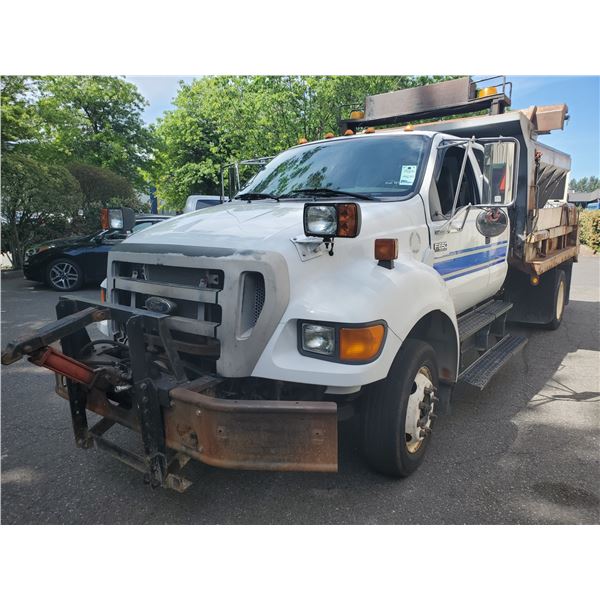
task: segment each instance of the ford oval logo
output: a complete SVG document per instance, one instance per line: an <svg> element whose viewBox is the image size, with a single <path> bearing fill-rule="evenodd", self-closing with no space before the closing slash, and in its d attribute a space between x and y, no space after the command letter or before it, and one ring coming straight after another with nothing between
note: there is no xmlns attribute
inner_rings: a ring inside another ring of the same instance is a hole
<svg viewBox="0 0 600 600"><path fill-rule="evenodd" d="M144 305L147 310L163 314L172 314L176 308L176 304L172 301L164 298L158 297L153 296L146 299Z"/></svg>

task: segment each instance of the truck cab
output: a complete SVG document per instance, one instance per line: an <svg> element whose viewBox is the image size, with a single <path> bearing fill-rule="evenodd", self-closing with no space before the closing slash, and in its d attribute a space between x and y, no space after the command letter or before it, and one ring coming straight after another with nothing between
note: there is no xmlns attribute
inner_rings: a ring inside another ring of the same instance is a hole
<svg viewBox="0 0 600 600"><path fill-rule="evenodd" d="M120 424L141 432L146 454L127 462L137 464L152 484L183 489L189 484L168 456L175 454L180 466L191 458L224 468L337 471L337 420L353 415L361 420L364 455L376 470L394 476L409 476L423 461L435 419L448 411L457 380L481 388L527 341L507 330L508 319L558 327L568 298L571 265L577 254L577 220L565 201L569 157L537 145L535 128L556 127L547 114L503 113L509 97L493 88L482 96L469 78L431 86L434 90L405 90L367 99L365 108L341 123L340 136L298 144L271 159L259 159L261 168L244 188L222 195L220 205L176 217L134 235L110 252L106 286L106 303L98 305L82 299L62 298L57 310L60 320L46 337L14 343L2 356L9 363L26 353L58 374L57 389L72 404L77 444L112 449L102 438L104 427ZM374 127L485 107L492 113L486 116L380 129ZM73 333L74 324L88 325L90 321L110 321L110 336L105 345L92 343L85 332ZM103 428L88 428L83 407L103 415ZM61 338L64 357L42 352L49 339ZM231 166L227 181L239 181L238 164ZM552 199L552 209L537 205Z"/></svg>

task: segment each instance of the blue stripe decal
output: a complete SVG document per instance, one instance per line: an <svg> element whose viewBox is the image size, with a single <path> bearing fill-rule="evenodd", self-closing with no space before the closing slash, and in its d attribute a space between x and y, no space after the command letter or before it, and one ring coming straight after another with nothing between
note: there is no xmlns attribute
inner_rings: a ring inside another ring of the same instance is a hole
<svg viewBox="0 0 600 600"><path fill-rule="evenodd" d="M499 264L504 262L504 258L501 258L491 263L480 266L469 270L465 272L458 273L454 275L449 275L444 277L444 280L447 281L473 273L490 267L494 265Z"/></svg>
<svg viewBox="0 0 600 600"><path fill-rule="evenodd" d="M456 255L462 254L473 251L504 246L508 245L508 241L503 241L493 244L483 245L464 249L455 251L449 252L442 257L435 260L444 260L446 257Z"/></svg>
<svg viewBox="0 0 600 600"><path fill-rule="evenodd" d="M506 255L506 247L495 247L476 253L447 260L434 264L434 269L443 276L466 268L479 265L490 261L494 259L500 258L504 259Z"/></svg>

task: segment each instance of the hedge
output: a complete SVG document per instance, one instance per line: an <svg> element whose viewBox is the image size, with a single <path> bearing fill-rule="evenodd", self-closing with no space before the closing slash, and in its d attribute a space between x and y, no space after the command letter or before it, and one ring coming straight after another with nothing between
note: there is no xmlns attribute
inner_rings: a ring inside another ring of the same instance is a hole
<svg viewBox="0 0 600 600"><path fill-rule="evenodd" d="M591 248L596 252L600 252L600 210L584 210L579 213L580 221L580 242Z"/></svg>

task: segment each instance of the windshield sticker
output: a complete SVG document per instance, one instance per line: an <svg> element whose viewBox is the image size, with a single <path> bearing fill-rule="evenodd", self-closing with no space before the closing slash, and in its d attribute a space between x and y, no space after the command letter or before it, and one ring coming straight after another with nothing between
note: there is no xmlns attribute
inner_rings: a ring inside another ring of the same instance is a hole
<svg viewBox="0 0 600 600"><path fill-rule="evenodd" d="M399 185L412 185L415 179L416 173L417 165L403 165L401 172L400 180Z"/></svg>

